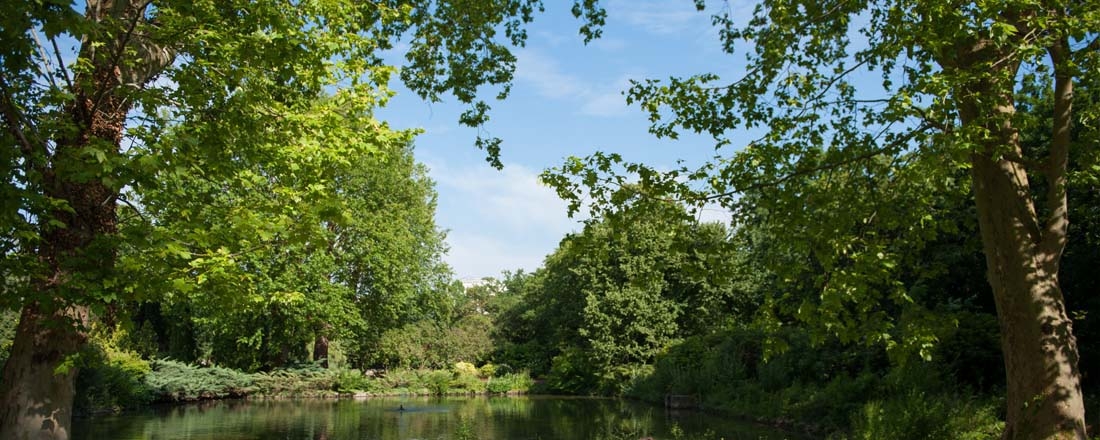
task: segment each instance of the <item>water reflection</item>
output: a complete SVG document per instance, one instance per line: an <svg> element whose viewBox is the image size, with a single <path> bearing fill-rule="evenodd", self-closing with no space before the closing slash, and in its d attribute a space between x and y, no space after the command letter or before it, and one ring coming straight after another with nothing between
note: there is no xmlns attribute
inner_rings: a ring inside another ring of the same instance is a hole
<svg viewBox="0 0 1100 440"><path fill-rule="evenodd" d="M791 436L720 416L691 411L666 412L663 408L636 402L608 399L533 397L406 398L382 398L363 400L307 400L227 401L168 407L141 413L74 420L74 440L122 439L255 440L265 439L316 440L356 439L373 440L444 439L571 439L634 440L647 437L658 439L783 439Z"/></svg>

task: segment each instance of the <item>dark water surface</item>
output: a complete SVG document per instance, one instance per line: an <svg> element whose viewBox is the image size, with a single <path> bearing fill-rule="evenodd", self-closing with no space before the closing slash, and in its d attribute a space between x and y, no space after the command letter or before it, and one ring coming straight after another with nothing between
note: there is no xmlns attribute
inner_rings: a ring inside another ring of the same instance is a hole
<svg viewBox="0 0 1100 440"><path fill-rule="evenodd" d="M365 400L309 400L227 401L167 407L115 416L101 416L74 420L74 440L184 439L197 440L249 440L272 439L299 440L355 439L359 440L454 439L584 439L635 440L646 437L657 439L787 439L790 435L720 415L691 411L670 412L659 406L624 400L530 396L526 397L398 398L373 398Z"/></svg>

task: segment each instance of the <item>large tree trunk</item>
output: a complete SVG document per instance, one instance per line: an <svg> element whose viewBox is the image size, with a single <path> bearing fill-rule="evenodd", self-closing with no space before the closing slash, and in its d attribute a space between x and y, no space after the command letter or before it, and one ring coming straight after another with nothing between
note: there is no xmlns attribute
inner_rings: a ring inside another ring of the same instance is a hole
<svg viewBox="0 0 1100 440"><path fill-rule="evenodd" d="M133 102L127 96L132 87L142 85L171 62L170 54L138 36L137 25L144 22L148 3L142 0L87 0L86 16L92 23L105 25L83 37L79 57L95 68L72 79L74 98L65 109L71 125L57 132L52 153L42 145L22 145L28 150L40 151L48 160L37 167L42 195L64 205L39 214L40 242L34 251L42 270L29 281L32 297L24 306L10 357L5 366L0 387L0 439L67 439L70 435L70 423L77 367L67 364L84 344L89 305L99 302L108 287L103 281L112 277L116 249L118 187L106 182L119 180L112 161L117 159L126 116ZM136 62L123 52L125 48L135 49L144 57Z"/></svg>
<svg viewBox="0 0 1100 440"><path fill-rule="evenodd" d="M976 124L984 127L986 144L971 155L973 188L987 267L987 276L995 297L1007 378L1006 420L1005 439L1087 439L1076 342L1058 279L1059 266L1066 240L1068 214L1065 185L1070 122L1072 118L1072 82L1068 75L1060 73L1056 75L1054 131L1044 165L1033 170L1042 174L1047 187L1044 212L1038 213L1026 166L1036 166L1024 157L1012 119L1015 109L1012 93L980 81L966 96L986 99L985 106L974 100L963 100L959 114L964 124ZM1008 66L1005 78L1014 78L1016 66ZM997 100L998 104L989 106L990 100Z"/></svg>
<svg viewBox="0 0 1100 440"><path fill-rule="evenodd" d="M1057 274L1048 270L1046 262L1060 257L1048 253L1033 239L1034 211L1028 216L1030 201L1021 199L1021 190L1026 190L1027 178L1016 164L1003 159L995 162L984 156L976 156L973 161L973 180L982 237L987 263L987 275L995 296L1007 377L1007 396L1006 439L1085 439L1084 410L1077 363L1078 357L1071 321L1067 316Z"/></svg>
<svg viewBox="0 0 1100 440"><path fill-rule="evenodd" d="M4 404L0 409L0 438L16 440L31 439L65 439L69 437L72 404L75 390L74 382L78 369L61 367L68 355L76 352L84 344L84 337L73 324L80 325L87 319L86 308L77 307L50 315L43 314L35 304L24 307L9 359L5 365L2 397Z"/></svg>

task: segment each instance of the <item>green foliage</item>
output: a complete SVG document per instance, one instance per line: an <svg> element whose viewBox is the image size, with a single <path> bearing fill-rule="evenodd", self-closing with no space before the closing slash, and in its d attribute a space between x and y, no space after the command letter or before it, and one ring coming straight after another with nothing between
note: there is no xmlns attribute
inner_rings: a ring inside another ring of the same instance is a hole
<svg viewBox="0 0 1100 440"><path fill-rule="evenodd" d="M486 359L493 349L490 333L492 325L488 317L481 315L470 315L462 318L452 324L443 326L436 322L425 320L383 332L378 349L371 359L376 363L388 367L415 368L450 368L458 362L467 363L476 375L476 369L471 362L480 362Z"/></svg>
<svg viewBox="0 0 1100 440"><path fill-rule="evenodd" d="M130 4L37 2L8 4L0 28L0 111L4 116L0 165L0 310L21 308L54 318L72 306L76 314L121 310L134 303L161 302L195 324L192 356L254 370L281 367L303 358L297 347L316 336L367 341L355 354L367 353L381 331L410 321L429 307L416 303L446 283L447 269L441 264L442 236L431 221L435 198L423 167L411 165L411 131L395 131L372 116L391 97L390 80L396 73L413 92L434 102L448 95L469 106L458 122L475 127L487 123L489 107L479 93L491 86L499 100L508 96L516 60L510 49L526 43L525 26L541 8L539 0L507 0L477 7L428 0L397 4L349 1L295 2L199 2L173 0ZM500 140L478 138L475 143L498 168ZM139 327L132 345L147 355L157 354L148 332ZM61 334L80 340L69 320L46 318L43 327L65 327ZM371 180L381 169L401 177L388 182L404 199ZM385 54L399 42L407 46L402 66L392 65ZM170 390L185 399L207 391L173 387L173 378L159 377ZM210 385L213 394L238 392L230 377ZM67 412L54 396L25 396L50 405L45 411ZM158 364L168 376L193 374L182 367ZM72 346L47 357L64 358L75 354ZM22 380L13 368L7 380ZM27 325L27 338L39 330Z"/></svg>
<svg viewBox="0 0 1100 440"><path fill-rule="evenodd" d="M73 411L77 413L90 414L105 412L116 412L126 409L140 408L154 400L154 390L147 385L146 380L151 371L150 363L141 358L135 352L121 351L109 345L93 344L86 349L76 383L76 397L73 404Z"/></svg>
<svg viewBox="0 0 1100 440"><path fill-rule="evenodd" d="M157 400L166 401L186 401L244 396L255 391L255 379L252 375L239 371L216 366L201 367L171 360L164 359L151 362L152 370L146 377L146 382L157 395Z"/></svg>
<svg viewBox="0 0 1100 440"><path fill-rule="evenodd" d="M615 392L633 370L652 362L656 356L679 337L707 330L735 318L749 319L757 303L757 292L746 281L753 278L741 263L728 230L720 224L698 224L680 206L638 198L633 206L614 216L590 221L581 233L567 236L534 277L516 282L521 300L502 310L495 337L500 348L496 360L548 375L549 389L572 393Z"/></svg>
<svg viewBox="0 0 1100 440"><path fill-rule="evenodd" d="M598 371L589 361L588 357L582 350L575 348L568 348L553 358L551 369L545 379L545 386L550 390L561 393L586 395L595 394L599 391Z"/></svg>
<svg viewBox="0 0 1100 440"><path fill-rule="evenodd" d="M451 389L453 374L447 371L438 370L436 371L432 371L421 377L424 385L432 394L439 395L446 395Z"/></svg>
<svg viewBox="0 0 1100 440"><path fill-rule="evenodd" d="M307 365L300 367L276 370L269 372L254 373L252 381L256 393L268 396L298 396L307 395L313 392L336 390L339 386L337 381L339 373L313 365Z"/></svg>
<svg viewBox="0 0 1100 440"><path fill-rule="evenodd" d="M736 228L750 242L753 258L774 272L759 321L770 330L797 322L817 344L830 340L885 346L896 363L909 362L913 355L931 360L937 342L950 335L952 324L941 316L963 310L993 312L981 274L988 272L1003 326L1041 328L1068 323L1056 274L1069 238L1075 239L1066 212L1080 215L1066 196L1076 184L1095 190L1097 111L1095 93L1082 101L1075 89L1095 87L1100 67L1095 30L1100 24L1100 16L1088 8L1029 2L974 3L962 8L943 2L813 2L798 0L763 0L748 18L729 8L716 10L712 21L726 53L744 52L747 63L740 78L724 79L713 73L633 82L626 99L649 113L653 135L674 139L684 131L711 135L719 152L711 162L666 170L603 153L568 160L543 176L569 204L572 213L588 207L598 219L629 209L637 193L653 200L677 200L699 207L716 202L733 212ZM1042 369L1059 362L1061 372L1077 370L1061 359L1077 359L1074 339L1066 336L1052 352L1072 354L1040 358L1006 348L1010 367ZM1054 432L1081 423L1077 396L1070 396L1072 423L1053 417L1009 421L1062 424L1037 428ZM1023 297L1040 291L1052 298L1048 314L1009 310L1014 304L1032 304ZM976 239L944 240L943 236L966 237L979 217L988 268L972 249ZM1059 387L1052 381L1009 397L1021 400ZM1047 269L1015 267L1005 261L1046 261ZM1048 274L1011 282L1009 275L1033 271ZM744 138L744 130L760 130L760 137ZM1076 383L1076 372L1057 379ZM1008 403L1014 409L1030 403L1022 400ZM1048 406L1038 412L1066 413ZM1010 433L1034 429L1011 426ZM969 276L944 276L955 271Z"/></svg>
<svg viewBox="0 0 1100 440"><path fill-rule="evenodd" d="M468 362L458 362L453 365L452 370L456 376L460 375L479 376L479 369L472 364Z"/></svg>
<svg viewBox="0 0 1100 440"><path fill-rule="evenodd" d="M0 311L0 368L2 368L8 357L13 343L16 327L19 321L19 314L13 311L8 310Z"/></svg>
<svg viewBox="0 0 1100 440"><path fill-rule="evenodd" d="M475 374L459 373L455 373L452 378L450 385L450 389L460 390L465 394L482 394L486 392L487 388L487 381L480 378Z"/></svg>
<svg viewBox="0 0 1100 440"><path fill-rule="evenodd" d="M498 367L491 363L486 363L477 369L477 373L478 377L486 379L491 378L495 376L498 369Z"/></svg>
<svg viewBox="0 0 1100 440"><path fill-rule="evenodd" d="M979 440L1000 438L1004 425L998 415L997 404L961 399L957 396L910 391L903 394L889 397L884 401L877 400L869 402L853 417L851 439L908 439Z"/></svg>
<svg viewBox="0 0 1100 440"><path fill-rule="evenodd" d="M368 377L358 370L354 369L338 370L335 378L334 389L341 393L351 393L360 391L367 392L378 392L382 390L380 382Z"/></svg>
<svg viewBox="0 0 1100 440"><path fill-rule="evenodd" d="M527 393L535 383L527 372L520 372L501 375L501 376L489 378L486 384L486 388L489 393L497 394L514 393Z"/></svg>

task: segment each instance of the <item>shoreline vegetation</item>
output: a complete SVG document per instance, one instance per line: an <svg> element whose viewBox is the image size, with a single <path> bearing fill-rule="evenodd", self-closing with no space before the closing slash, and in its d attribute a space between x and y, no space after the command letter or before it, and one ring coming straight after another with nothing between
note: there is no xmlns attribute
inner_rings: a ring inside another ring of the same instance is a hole
<svg viewBox="0 0 1100 440"><path fill-rule="evenodd" d="M399 368L364 372L344 367L326 368L317 363L253 373L212 365L199 365L167 359L146 360L136 353L101 344L83 356L84 364L78 377L75 411L78 417L137 410L159 404L171 405L229 399L366 398L396 396L575 394L626 398L660 404L670 392L692 396L699 410L723 414L813 438L848 439L894 438L945 438L978 439L998 437L1003 426L997 392L949 391L935 369L922 365L909 369L895 369L884 374L838 370L829 379L829 349L799 345L767 362L748 365L741 360L728 365L728 354L744 350L752 339L748 333L733 332L685 341L664 353L654 365L637 367L618 378L614 388L605 383L590 383L587 391L564 389L561 372L537 381L526 371L513 371L507 365L455 363L449 369ZM869 349L863 359L849 358L850 365L877 362Z"/></svg>
<svg viewBox="0 0 1100 440"><path fill-rule="evenodd" d="M788 329L775 333L789 345L783 352L763 357L765 333L750 328L731 329L685 338L671 344L650 364L621 365L596 375L571 351L553 358L553 369L537 375L505 364L453 362L364 371L350 367L337 343L333 345L329 367L320 362L304 362L293 366L253 372L202 362L184 362L167 358L149 359L131 348L125 330L93 332L93 342L71 365L79 368L74 415L82 417L139 410L149 407L231 399L257 400L310 398L345 399L403 396L574 395L627 398L660 405L669 394L687 396L695 410L717 413L811 438L846 439L907 438L938 439L990 439L999 437L1004 428L1003 384L983 381L983 372L998 360L992 336L993 317L959 316L967 327L943 338L929 362L917 357L905 360L888 358L881 350L835 343L814 343L803 330ZM1097 402L1091 394L1088 403Z"/></svg>

